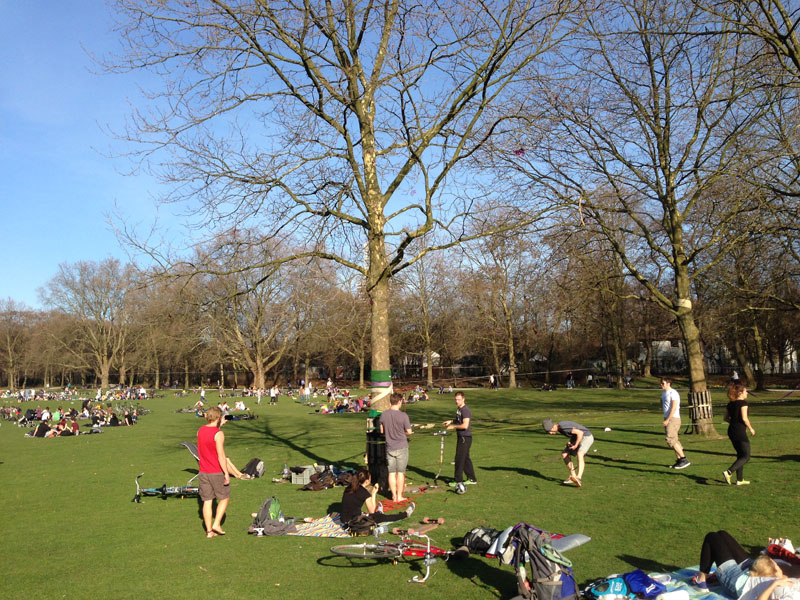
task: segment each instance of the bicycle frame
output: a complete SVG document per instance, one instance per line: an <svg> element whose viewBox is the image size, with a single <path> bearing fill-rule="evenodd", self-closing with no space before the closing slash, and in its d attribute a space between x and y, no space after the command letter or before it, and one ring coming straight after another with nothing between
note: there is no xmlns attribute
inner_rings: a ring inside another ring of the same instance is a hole
<svg viewBox="0 0 800 600"><path fill-rule="evenodd" d="M165 484L157 488L141 488L139 484L139 479L145 473L140 473L135 480L137 490L132 502L140 503L143 496L157 496L165 499L168 497L176 497L199 496L199 488L196 486L167 486Z"/></svg>
<svg viewBox="0 0 800 600"><path fill-rule="evenodd" d="M396 562L399 557L422 558L425 566L425 576L416 575L407 581L411 583L425 583L431 575L431 567L436 561L437 556L442 557L447 561L453 552L432 546L430 537L424 534L413 533L409 532L407 535L403 536L399 542L395 542L379 539L373 544L359 544L335 546L330 549L335 554L353 559L358 558L372 559L389 558ZM410 541L411 536L426 540L424 544Z"/></svg>

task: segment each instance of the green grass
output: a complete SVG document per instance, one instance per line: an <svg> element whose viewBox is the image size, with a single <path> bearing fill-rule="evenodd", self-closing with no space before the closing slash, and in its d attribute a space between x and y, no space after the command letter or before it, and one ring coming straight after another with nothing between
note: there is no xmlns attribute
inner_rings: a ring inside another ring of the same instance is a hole
<svg viewBox="0 0 800 600"><path fill-rule="evenodd" d="M4 422L1 427L0 500L4 517L0 598L58 598L189 598L330 597L334 598L511 597L516 592L512 569L481 557L436 564L437 573L424 585L406 583L420 565L369 563L362 565L331 555L328 548L339 541L318 538L274 537L256 538L245 533L253 513L267 496L277 495L287 516L322 516L338 504L342 489L300 493L297 486L270 482L283 466L314 463L359 466L365 449L364 415L318 415L283 397L277 408L261 403L258 420L229 423L225 428L228 454L240 466L255 455L264 460L268 472L262 480L232 482L232 498L225 527L229 535L206 541L196 500L146 498L142 504L131 503L135 476L144 470L144 485L182 484L193 474L197 464L178 442L194 439L200 419L173 411L196 401L194 397L178 399L169 393L146 404L155 410L136 427L110 429L105 434L59 439L24 439L23 430ZM561 533L582 532L592 537L592 542L569 553L581 583L636 568L664 571L697 563L702 536L709 530L728 529L748 548L762 548L770 535L800 539L798 519L800 444L797 395L774 404L785 392L751 398L752 421L758 433L753 440L753 458L744 471L752 486L731 488L720 483L720 472L732 462L733 453L720 417L716 418L720 440L681 436L693 466L678 472L665 468L675 457L663 442L658 390L582 390L472 392L466 395L474 417L473 459L480 482L461 497L449 492L422 495L410 524L425 516L444 516L448 521L431 535L440 546L451 547L474 525L502 528L522 520ZM566 439L542 434L539 423L546 417L575 420L595 429L596 441L588 460L582 490L561 485L567 472L558 455ZM416 483L431 481L438 465L439 439L420 432L412 438L409 479ZM433 401L409 406L412 422L427 423L451 419L455 408L452 396L433 396ZM453 437L446 439L444 475L452 476ZM722 392L714 393L715 403L724 403Z"/></svg>

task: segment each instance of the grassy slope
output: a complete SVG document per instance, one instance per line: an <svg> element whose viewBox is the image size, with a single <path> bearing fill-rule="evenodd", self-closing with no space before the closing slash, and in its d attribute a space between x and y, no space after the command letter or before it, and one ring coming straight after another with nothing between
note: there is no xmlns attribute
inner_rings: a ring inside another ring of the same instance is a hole
<svg viewBox="0 0 800 600"><path fill-rule="evenodd" d="M131 504L135 475L143 471L145 485L182 484L197 467L179 441L192 440L201 421L191 414L175 414L174 409L195 402L193 397L178 399L169 394L148 404L155 410L134 428L117 428L100 435L50 440L23 439L22 430L4 422L1 428L0 497L4 516L0 597L86 598L141 598L152 592L163 598L208 597L210 585L216 598L307 597L389 597L428 597L435 594L464 598L509 597L515 594L512 569L476 556L462 562L439 563L436 575L424 586L405 582L416 571L407 564L369 564L367 568L330 555L332 540L294 537L256 538L244 534L251 516L265 497L277 494L287 516L319 516L336 507L342 491L299 492L295 486L270 483L284 464L327 463L358 467L364 452L364 415L318 415L284 398L277 407L259 406L260 419L226 426L228 454L240 466L255 455L266 461L267 477L251 482L234 481L225 538L205 539L196 501L147 499L143 504ZM501 528L522 520L562 533L583 532L594 541L570 553L580 582L634 569L666 570L697 563L701 539L707 530L727 528L748 548L762 547L770 535L800 539L797 509L800 497L798 401L758 405L785 393L752 397L753 459L745 471L751 487L728 487L720 483L720 472L732 462L732 449L726 437L714 441L682 436L692 466L678 473L664 467L675 458L663 441L657 389L620 391L600 389L544 393L532 391L468 392L475 421L473 456L480 482L461 497L450 492L422 495L413 523L423 516L445 516L448 522L432 534L438 544L449 548L476 524ZM558 455L565 439L542 435L538 423L545 417L575 420L595 429L596 443L590 456L582 490L560 485L567 473ZM412 439L409 478L414 482L431 481L438 465L439 439L421 432ZM433 422L451 418L454 408L452 395L408 407L412 422ZM447 437L444 473L452 476L453 437ZM714 401L723 403L723 393L716 392ZM720 434L726 430L718 417Z"/></svg>

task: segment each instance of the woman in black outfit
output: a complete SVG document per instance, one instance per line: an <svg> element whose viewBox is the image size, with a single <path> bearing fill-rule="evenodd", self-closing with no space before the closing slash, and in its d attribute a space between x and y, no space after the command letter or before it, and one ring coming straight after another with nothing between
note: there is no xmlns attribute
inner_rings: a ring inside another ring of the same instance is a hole
<svg viewBox="0 0 800 600"><path fill-rule="evenodd" d="M367 509L367 513L372 517L375 523L391 522L407 518L413 513L415 506L413 501L404 512L390 515L383 514L377 499L379 485L375 484L371 492L367 488L371 481L369 471L363 468L352 477L350 485L344 490L340 514L341 523L346 526L351 521L362 514L362 504Z"/></svg>
<svg viewBox="0 0 800 600"><path fill-rule="evenodd" d="M723 472L723 479L730 485L732 481L732 473L736 473L736 485L746 485L751 483L743 479L743 466L750 460L750 442L747 434L748 430L751 436L755 435L755 431L751 425L748 414L749 408L747 401L748 392L745 386L737 382L730 386L728 392L729 402L726 408L725 421L729 422L728 436L737 454L736 460L731 467Z"/></svg>

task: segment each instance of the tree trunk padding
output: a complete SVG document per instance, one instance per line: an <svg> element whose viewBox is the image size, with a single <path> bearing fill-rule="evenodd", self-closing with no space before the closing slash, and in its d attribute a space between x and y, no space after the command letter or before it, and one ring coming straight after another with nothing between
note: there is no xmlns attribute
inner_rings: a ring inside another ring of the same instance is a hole
<svg viewBox="0 0 800 600"><path fill-rule="evenodd" d="M366 445L367 463L372 483L378 483L380 486L379 494L391 496L388 481L388 468L385 437L380 433L379 416L371 419L367 418Z"/></svg>
<svg viewBox="0 0 800 600"><path fill-rule="evenodd" d="M691 424L688 432L690 433L708 436L718 436L713 424L713 411L711 403L711 396L709 390L705 390L700 392L689 392L688 396L688 400L690 411Z"/></svg>

